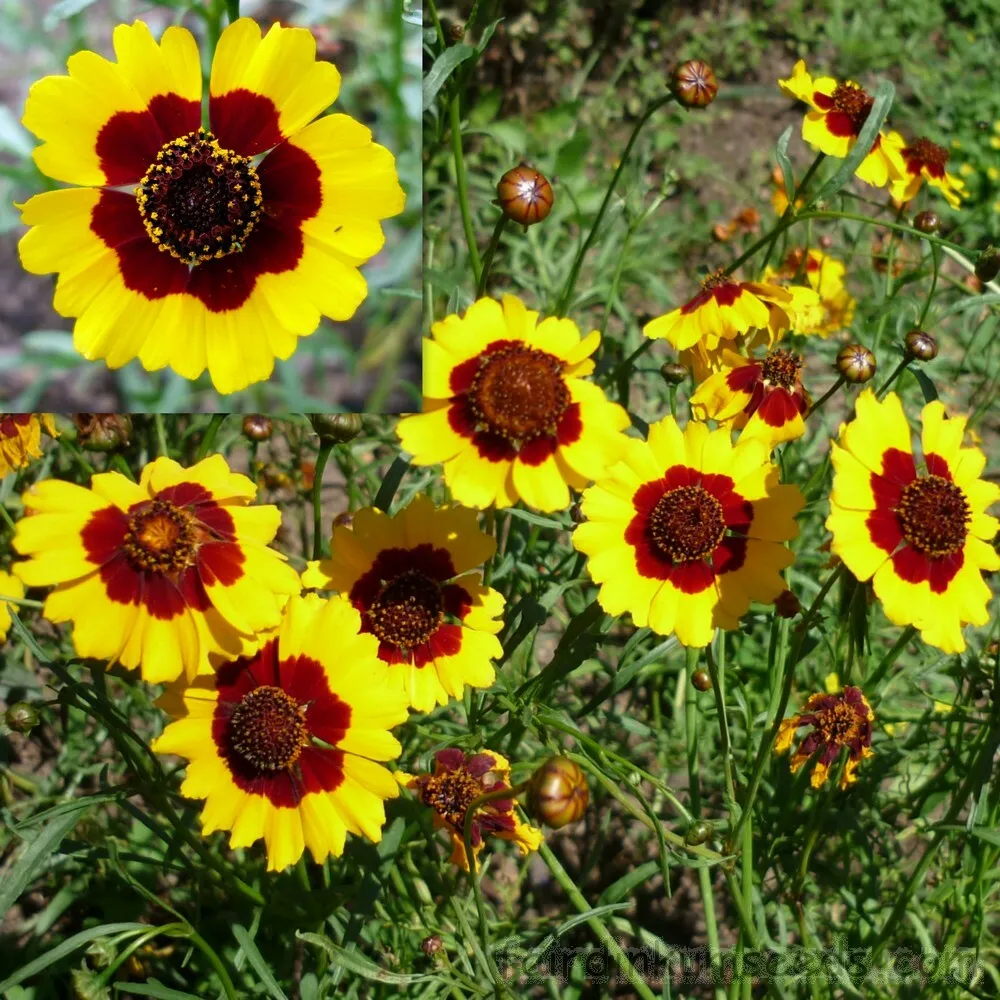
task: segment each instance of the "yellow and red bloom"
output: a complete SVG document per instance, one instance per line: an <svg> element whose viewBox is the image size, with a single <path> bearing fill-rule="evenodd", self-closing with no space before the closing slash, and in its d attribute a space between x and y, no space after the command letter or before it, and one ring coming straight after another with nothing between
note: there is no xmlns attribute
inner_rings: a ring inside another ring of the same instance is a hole
<svg viewBox="0 0 1000 1000"><path fill-rule="evenodd" d="M396 758L401 746L389 730L407 720L406 698L387 681L385 665L378 659L376 639L359 633L359 616L345 601L309 595L290 600L277 633L251 655L222 665L214 674L196 677L189 686L170 689L159 702L175 719L152 745L155 752L183 756L190 761L180 793L187 798L207 800L201 815L202 835L229 829L231 848L246 847L264 838L269 870L279 871L296 862L307 846L317 862L343 853L347 832L379 842L385 820L384 801L399 793L393 774L378 762Z"/></svg>
<svg viewBox="0 0 1000 1000"><path fill-rule="evenodd" d="M453 849L449 860L464 870L469 871L468 859L464 844L464 823L469 806L482 795L509 787L510 765L504 757L492 751L483 750L470 756L455 747L436 752L433 772L415 775L397 774L401 784L415 792L423 803L434 811L434 826L449 831ZM544 839L542 832L521 820L517 814L514 798L499 798L488 801L477 808L471 826L471 844L476 865L486 834L514 842L523 856L538 848Z"/></svg>
<svg viewBox="0 0 1000 1000"><path fill-rule="evenodd" d="M811 400L801 381L802 357L787 350L775 349L760 359L744 357L731 351L724 351L725 367L700 384L690 400L693 413L700 420L712 418L724 426L741 431L741 438L759 437L770 449L780 443L798 438L806 432L804 418Z"/></svg>
<svg viewBox="0 0 1000 1000"><path fill-rule="evenodd" d="M308 29L273 26L264 39L256 22L243 17L224 29L213 60L208 107L209 132L202 126L202 72L195 39L184 27L169 27L158 44L141 20L114 30L115 63L86 50L69 57L69 76L49 76L31 86L23 123L43 141L33 156L45 174L78 187L39 194L23 205L22 221L32 227L19 246L22 263L32 273L59 272L54 304L61 316L76 317L74 344L83 356L116 368L137 357L148 371L169 366L189 380L208 369L216 389L226 394L271 376L275 358L289 358L301 337L313 333L323 315L339 321L351 317L367 293L359 268L384 244L380 220L399 213L404 202L391 153L372 142L370 130L341 113L311 121L337 98L340 76L333 64L315 61L315 41Z"/></svg>
<svg viewBox="0 0 1000 1000"><path fill-rule="evenodd" d="M17 606L2 599L6 597L19 600L25 597L25 587L18 578L6 572L0 571L0 644L5 640L12 623L10 609L17 610Z"/></svg>
<svg viewBox="0 0 1000 1000"><path fill-rule="evenodd" d="M869 388L857 398L856 419L841 427L839 439L831 448L835 473L831 497L831 512L825 525L833 533L832 549L860 581L870 580L888 618L897 625L914 625L925 641L951 654L965 650L962 624L987 625L990 593L981 572L1000 570L1000 558L992 544L999 522L985 510L1000 499L1000 486L979 478L986 461L981 449L962 446L966 419L957 415L948 420L943 405L936 400L923 407L920 469L911 444L911 431L898 396L891 392L881 403Z"/></svg>
<svg viewBox="0 0 1000 1000"><path fill-rule="evenodd" d="M786 95L810 105L802 125L802 138L816 150L830 156L845 158L854 146L873 107L874 99L859 85L851 81L841 83L829 76L813 78L806 70L804 61L799 59L788 79L778 81L781 89ZM903 176L905 169L897 144L880 130L873 146L856 170L856 177L871 185L881 187Z"/></svg>
<svg viewBox="0 0 1000 1000"><path fill-rule="evenodd" d="M642 330L646 336L655 339L667 339L677 350L682 351L700 344L709 352L716 350L721 340L732 340L753 330L766 330L772 340L792 325L795 310L802 307L791 291L778 285L738 281L719 270L702 280L702 289L696 296L677 309L651 320Z"/></svg>
<svg viewBox="0 0 1000 1000"><path fill-rule="evenodd" d="M73 622L73 642L80 657L117 660L128 668L140 668L144 679L159 683L213 668L209 658L232 659L257 647L257 633L276 626L289 595L300 592L299 577L279 553L267 547L280 526L281 512L272 505L247 506L257 489L248 478L230 471L222 455L214 455L187 469L162 456L144 467L139 484L114 471L93 475L90 488L55 479L39 482L23 495L29 515L18 522L12 546L28 559L14 565L14 572L29 587L56 585L45 601L43 615L53 622Z"/></svg>
<svg viewBox="0 0 1000 1000"><path fill-rule="evenodd" d="M40 458L42 454L40 445L42 428L52 437L57 436L52 414L12 413L0 413L0 478L27 466L32 459Z"/></svg>
<svg viewBox="0 0 1000 1000"><path fill-rule="evenodd" d="M764 280L791 281L801 274L819 297L805 303L794 312L791 329L795 334L827 337L848 327L852 322L856 304L845 285L845 266L841 261L819 250L797 248L790 251L777 270L767 269ZM797 286L789 285L789 289L794 293Z"/></svg>
<svg viewBox="0 0 1000 1000"><path fill-rule="evenodd" d="M670 416L650 426L648 442L631 439L623 461L583 494L582 511L587 520L573 531L574 546L589 557L588 572L599 586L600 607L613 616L629 612L635 624L666 636L674 633L685 646L706 646L716 628L735 629L752 600L770 603L786 588L780 572L794 560L784 543L797 535L795 517L805 503L797 485L778 485L778 468L769 460L767 447L759 438L741 439L733 446L729 429L710 431L704 423L690 422L683 431Z"/></svg>
<svg viewBox="0 0 1000 1000"><path fill-rule="evenodd" d="M416 465L444 464L444 478L456 500L471 507L511 506L519 500L541 511L559 511L570 505L570 488L582 489L617 460L629 418L624 409L606 399L602 389L584 378L595 370L591 356L601 343L597 330L583 338L572 320L551 317L541 321L514 296L504 295L502 305L491 299L479 299L460 317L454 314L435 324L423 348L424 413L403 418L397 428L403 448L411 453Z"/></svg>
<svg viewBox="0 0 1000 1000"><path fill-rule="evenodd" d="M302 578L304 586L337 591L349 600L361 615L362 631L379 639L378 656L388 665L390 682L405 692L411 706L422 712L462 697L465 685L489 687L496 676L491 660L503 654L496 634L501 629L504 599L497 591L483 585L480 566L495 553L496 541L479 528L477 511L459 507L437 507L427 496L419 496L391 517L372 507L354 512L351 524L334 526L330 559L310 563Z"/></svg>
<svg viewBox="0 0 1000 1000"><path fill-rule="evenodd" d="M891 133L905 164L905 175L891 185L890 194L896 201L905 203L914 197L924 181L940 190L952 208L959 208L966 193L966 185L961 179L947 172L946 168L950 154L948 150L923 137L919 138L909 145L896 133Z"/></svg>
<svg viewBox="0 0 1000 1000"><path fill-rule="evenodd" d="M780 725L774 748L776 753L784 753L790 749L799 728L810 725L813 729L798 745L790 761L791 770L794 774L816 754L816 763L809 777L812 788L819 788L828 778L831 765L835 762L843 749L847 749L847 757L838 785L842 790L857 780L857 769L861 761L873 755L871 747L874 714L869 703L859 688L847 685L840 694L824 693L813 694L807 699L803 712L783 720Z"/></svg>

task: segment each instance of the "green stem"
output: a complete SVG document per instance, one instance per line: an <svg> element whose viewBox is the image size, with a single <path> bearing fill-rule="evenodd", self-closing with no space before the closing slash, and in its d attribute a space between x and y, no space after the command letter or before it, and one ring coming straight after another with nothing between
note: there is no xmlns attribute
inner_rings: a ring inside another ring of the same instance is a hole
<svg viewBox="0 0 1000 1000"><path fill-rule="evenodd" d="M881 399L898 377L909 364L912 359L905 355L880 388L876 392L876 398Z"/></svg>
<svg viewBox="0 0 1000 1000"><path fill-rule="evenodd" d="M229 974L217 953L207 943L194 929L190 927L188 934L190 940L205 956L215 971L220 981L227 1000L240 1000Z"/></svg>
<svg viewBox="0 0 1000 1000"><path fill-rule="evenodd" d="M322 488L323 476L328 459L335 445L331 442L321 442L320 449L317 457L313 485L313 559L320 560L323 555L322 514Z"/></svg>
<svg viewBox="0 0 1000 1000"><path fill-rule="evenodd" d="M135 482L134 474L126 462L123 456L119 453L115 453L112 457L111 464L130 481Z"/></svg>
<svg viewBox="0 0 1000 1000"><path fill-rule="evenodd" d="M932 279L930 288L917 323L917 328L923 329L924 324L936 291L938 281L940 266L940 248L932 243L931 248L933 268Z"/></svg>
<svg viewBox="0 0 1000 1000"><path fill-rule="evenodd" d="M960 254L964 248L947 240L925 233L899 222L891 222L877 219L857 213L827 210L818 210L801 213L796 217L796 221L804 221L810 219L842 219L859 222L866 225L882 227L919 238L944 248L948 248Z"/></svg>
<svg viewBox="0 0 1000 1000"><path fill-rule="evenodd" d="M836 381L810 408L805 415L807 419L830 399L834 394L845 382L846 378L841 374Z"/></svg>
<svg viewBox="0 0 1000 1000"><path fill-rule="evenodd" d="M169 453L165 433L164 423L162 414L158 413L154 413L153 417L157 443L158 456L167 456Z"/></svg>
<svg viewBox="0 0 1000 1000"><path fill-rule="evenodd" d="M636 124L629 139L588 236L575 258L570 274L556 310L556 316L564 316L568 310L583 259L595 241L597 233L618 182L624 169L637 139L644 125L655 112L674 98L672 92L650 102L642 116Z"/></svg>
<svg viewBox="0 0 1000 1000"><path fill-rule="evenodd" d="M0 775L4 776L16 787L30 795L34 795L39 791L39 787L33 782L4 765L0 764Z"/></svg>
<svg viewBox="0 0 1000 1000"><path fill-rule="evenodd" d="M10 514L2 503L0 503L0 516L11 531L17 530L16 529L15 523Z"/></svg>
<svg viewBox="0 0 1000 1000"><path fill-rule="evenodd" d="M482 266L476 242L476 238L469 205L468 183L462 145L461 122L459 96L456 92L449 105L449 115L453 155L455 160L457 193L470 262L477 288L481 280Z"/></svg>
<svg viewBox="0 0 1000 1000"><path fill-rule="evenodd" d="M231 24L240 18L239 6L239 0L226 0L226 8L227 14L230 24Z"/></svg>
<svg viewBox="0 0 1000 1000"><path fill-rule="evenodd" d="M898 639L869 677L864 680L864 687L869 694L873 693L878 684L883 678L905 647L912 639L917 630L911 625L905 628Z"/></svg>
<svg viewBox="0 0 1000 1000"><path fill-rule="evenodd" d="M793 199L786 208L778 225L774 229L763 260L758 273L762 277L770 261L775 246L780 235L788 227L779 225L787 219L794 221L796 215L795 204L813 176L825 158L825 154L820 151L794 190ZM803 262L806 258L807 254L803 254Z"/></svg>
<svg viewBox="0 0 1000 1000"><path fill-rule="evenodd" d="M204 434L196 455L196 462L200 461L205 458L213 445L219 429L227 414L214 414L211 418L209 425Z"/></svg>
<svg viewBox="0 0 1000 1000"><path fill-rule="evenodd" d="M484 256L482 270L477 286L476 299L482 298L485 296L496 249L507 224L508 220L506 214L501 214L495 226Z"/></svg>

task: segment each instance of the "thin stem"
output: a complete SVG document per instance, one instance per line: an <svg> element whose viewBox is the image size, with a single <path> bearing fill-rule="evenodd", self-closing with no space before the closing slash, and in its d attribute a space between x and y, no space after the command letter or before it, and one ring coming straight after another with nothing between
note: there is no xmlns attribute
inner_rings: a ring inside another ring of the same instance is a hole
<svg viewBox="0 0 1000 1000"><path fill-rule="evenodd" d="M164 423L162 414L158 413L154 413L153 417L157 443L158 456L168 456L168 448L165 433Z"/></svg>
<svg viewBox="0 0 1000 1000"><path fill-rule="evenodd" d="M469 205L468 184L462 144L460 106L457 92L449 104L449 115L453 155L455 160L457 193L470 262L477 288L481 279L482 267L476 242L476 238Z"/></svg>
<svg viewBox="0 0 1000 1000"><path fill-rule="evenodd" d="M881 399L898 377L909 364L912 359L905 355L880 388L876 392L876 398Z"/></svg>
<svg viewBox="0 0 1000 1000"><path fill-rule="evenodd" d="M123 474L128 479L133 482L135 481L134 475L124 458L120 453L115 453L112 457L111 464Z"/></svg>
<svg viewBox="0 0 1000 1000"><path fill-rule="evenodd" d="M482 271L478 283L476 297L478 299L484 297L497 246L509 220L505 214L501 214L496 223L484 256Z"/></svg>
<svg viewBox="0 0 1000 1000"><path fill-rule="evenodd" d="M790 219L794 220L796 215L795 204L813 176L825 158L825 154L820 151L796 187L794 191L792 200L786 208L778 225L774 229L758 273L763 276L770 261L775 246L779 237L786 227L780 226L780 222ZM807 256L807 252L803 257L803 262Z"/></svg>
<svg viewBox="0 0 1000 1000"><path fill-rule="evenodd" d="M917 328L923 328L928 313L935 294L938 281L940 266L940 257L941 249L936 245L932 243L931 248L933 270L931 284L920 315L917 324Z"/></svg>
<svg viewBox="0 0 1000 1000"><path fill-rule="evenodd" d="M231 24L240 18L239 8L239 0L226 0L226 8L227 14L230 24Z"/></svg>
<svg viewBox="0 0 1000 1000"><path fill-rule="evenodd" d="M570 274L556 310L556 316L564 316L568 310L575 286L584 257L593 244L614 191L628 161L631 152L644 125L657 110L674 99L674 95L670 93L650 102L642 116L635 125L587 238L575 258Z"/></svg>
<svg viewBox="0 0 1000 1000"><path fill-rule="evenodd" d="M329 456L335 445L331 442L321 442L320 449L317 457L313 485L313 559L320 560L323 555L322 514L322 490L323 476Z"/></svg>
<svg viewBox="0 0 1000 1000"><path fill-rule="evenodd" d="M840 374L837 380L809 409L805 415L806 419L823 406L846 381L846 377Z"/></svg>
<svg viewBox="0 0 1000 1000"><path fill-rule="evenodd" d="M226 414L214 414L204 435L196 455L196 462L204 459L212 447L220 427L225 418Z"/></svg>
<svg viewBox="0 0 1000 1000"><path fill-rule="evenodd" d="M10 514L2 503L0 503L0 516L10 530L16 530L15 523Z"/></svg>
<svg viewBox="0 0 1000 1000"><path fill-rule="evenodd" d="M868 693L872 693L906 646L916 633L916 628L911 625L905 628L897 641L870 675L864 681L864 687Z"/></svg>
<svg viewBox="0 0 1000 1000"><path fill-rule="evenodd" d="M927 241L933 245L949 248L959 254L964 248L947 240L925 233L899 222L891 222L877 219L857 213L827 210L819 210L801 213L796 217L796 221L804 221L808 219L842 219L859 222L866 225L877 226L910 235Z"/></svg>
<svg viewBox="0 0 1000 1000"><path fill-rule="evenodd" d="M613 382L618 376L626 370L641 356L652 347L654 341L647 337L632 353L611 371L607 377L608 380Z"/></svg>

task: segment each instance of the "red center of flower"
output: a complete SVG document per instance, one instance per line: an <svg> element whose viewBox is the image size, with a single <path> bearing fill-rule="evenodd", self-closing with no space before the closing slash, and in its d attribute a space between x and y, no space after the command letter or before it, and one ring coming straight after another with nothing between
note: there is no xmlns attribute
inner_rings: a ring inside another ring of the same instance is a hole
<svg viewBox="0 0 1000 1000"><path fill-rule="evenodd" d="M772 385L788 389L792 389L797 385L803 364L801 357L789 351L783 350L776 350L769 353L762 363L761 371L763 380Z"/></svg>
<svg viewBox="0 0 1000 1000"><path fill-rule="evenodd" d="M139 209L147 232L160 249L191 265L240 251L259 217L262 198L258 176L251 160L221 147L211 132L201 129L164 144L146 172L136 192Z"/></svg>
<svg viewBox="0 0 1000 1000"><path fill-rule="evenodd" d="M175 573L185 569L194 563L197 549L197 534L193 519L187 511L165 500L153 500L139 505L128 515L128 528L123 541L123 551L134 570L162 573Z"/></svg>
<svg viewBox="0 0 1000 1000"><path fill-rule="evenodd" d="M684 562L703 558L712 553L724 536L726 526L721 503L702 486L685 486L669 490L657 502L649 516L646 531L652 547L660 555L675 562Z"/></svg>
<svg viewBox="0 0 1000 1000"><path fill-rule="evenodd" d="M426 776L421 784L421 796L424 803L434 809L445 821L458 830L462 830L469 805L486 791L481 778L473 776L463 766L451 770L446 770L439 773Z"/></svg>
<svg viewBox="0 0 1000 1000"><path fill-rule="evenodd" d="M952 482L940 476L931 475L915 479L904 488L898 505L895 509L903 536L909 545L926 556L938 558L960 551L965 541L971 516L971 511L964 492Z"/></svg>
<svg viewBox="0 0 1000 1000"><path fill-rule="evenodd" d="M849 743L858 737L861 719L856 708L844 700L839 700L832 706L816 713L815 718L815 728L821 735L824 743L840 746Z"/></svg>
<svg viewBox="0 0 1000 1000"><path fill-rule="evenodd" d="M871 111L874 101L864 89L853 83L841 83L836 88L832 96L834 107L849 118L855 135L859 134Z"/></svg>
<svg viewBox="0 0 1000 1000"><path fill-rule="evenodd" d="M470 404L478 424L514 444L526 442L542 436L555 436L561 418L571 403L570 395L562 374L563 363L552 354L520 344L514 344L489 354L482 359L469 391Z"/></svg>
<svg viewBox="0 0 1000 1000"><path fill-rule="evenodd" d="M290 768L298 759L303 749L308 743L308 732L304 710L293 698L277 686L260 686L246 694L236 706L229 720L228 738L231 749L257 771L271 774Z"/></svg>
<svg viewBox="0 0 1000 1000"><path fill-rule="evenodd" d="M418 570L409 570L389 581L385 582L366 613L373 633L382 641L407 649L413 649L427 642L439 627L443 619L443 600L439 583Z"/></svg>
<svg viewBox="0 0 1000 1000"><path fill-rule="evenodd" d="M729 286L738 284L721 268L712 272L703 279L701 283L703 288L708 292L717 288Z"/></svg>
<svg viewBox="0 0 1000 1000"><path fill-rule="evenodd" d="M907 158L938 172L943 172L949 158L949 151L925 138L921 137L904 150Z"/></svg>

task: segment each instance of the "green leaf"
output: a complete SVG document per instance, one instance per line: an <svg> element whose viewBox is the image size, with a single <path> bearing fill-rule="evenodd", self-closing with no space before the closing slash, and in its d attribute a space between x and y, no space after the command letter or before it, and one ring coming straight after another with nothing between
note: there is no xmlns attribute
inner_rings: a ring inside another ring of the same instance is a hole
<svg viewBox="0 0 1000 1000"><path fill-rule="evenodd" d="M371 981L399 985L406 985L434 980L439 977L422 974L407 975L391 973L382 969L357 952L349 952L320 934L296 931L296 937L305 942L322 948L328 955L332 963Z"/></svg>
<svg viewBox="0 0 1000 1000"><path fill-rule="evenodd" d="M236 923L233 927L234 935L245 953L250 964L259 977L271 997L275 1000L288 1000L287 996L280 988L267 964L249 933L242 925Z"/></svg>
<svg viewBox="0 0 1000 1000"><path fill-rule="evenodd" d="M373 502L373 506L387 513L401 481L409 467L409 461L397 455L381 484Z"/></svg>
<svg viewBox="0 0 1000 1000"><path fill-rule="evenodd" d="M787 153L788 145L795 125L789 125L782 133L777 142L775 152L777 162L782 172L784 186L789 206L793 206L795 189L792 165Z"/></svg>
<svg viewBox="0 0 1000 1000"><path fill-rule="evenodd" d="M562 179L578 173L582 170L586 157L591 145L590 137L586 131L579 131L573 136L560 148L556 158L555 175Z"/></svg>
<svg viewBox="0 0 1000 1000"><path fill-rule="evenodd" d="M60 0L51 7L43 19L43 27L46 32L52 31L58 26L59 22L81 12L93 4L97 0Z"/></svg>
<svg viewBox="0 0 1000 1000"><path fill-rule="evenodd" d="M918 368L911 368L910 371L917 381L919 385L926 404L939 399L937 391L932 381L926 373Z"/></svg>
<svg viewBox="0 0 1000 1000"><path fill-rule="evenodd" d="M605 888L598 899L600 904L615 904L642 883L660 873L661 869L658 861L648 861L629 872Z"/></svg>
<svg viewBox="0 0 1000 1000"><path fill-rule="evenodd" d="M155 978L143 983L114 983L115 992L126 992L130 994L153 997L159 1000L200 1000L195 995L168 987L160 983Z"/></svg>
<svg viewBox="0 0 1000 1000"><path fill-rule="evenodd" d="M514 507L507 508L507 513L511 516L537 526L559 531L564 531L568 530L568 525L553 518L548 518L530 511Z"/></svg>
<svg viewBox="0 0 1000 1000"><path fill-rule="evenodd" d="M436 96L456 67L476 54L476 50L473 46L463 43L452 46L444 51L436 60L424 78L422 91L423 97L423 107L428 109L434 102Z"/></svg>

